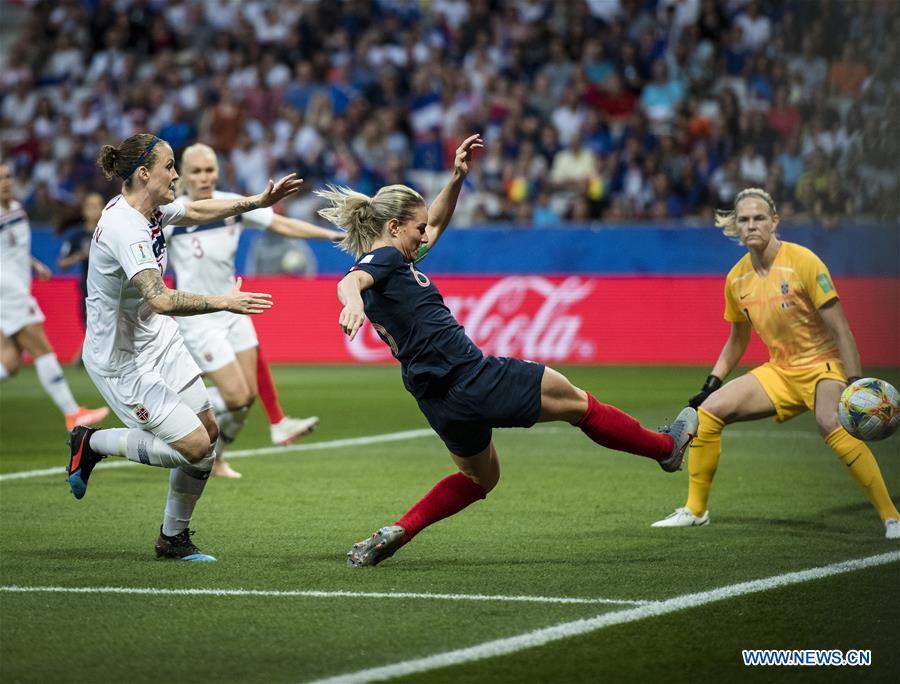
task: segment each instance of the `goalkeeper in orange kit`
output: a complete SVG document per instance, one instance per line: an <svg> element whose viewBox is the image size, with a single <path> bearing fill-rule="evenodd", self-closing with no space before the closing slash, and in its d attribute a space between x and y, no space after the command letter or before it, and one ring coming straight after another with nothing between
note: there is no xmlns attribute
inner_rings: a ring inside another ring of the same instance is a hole
<svg viewBox="0 0 900 684"><path fill-rule="evenodd" d="M867 445L851 435L838 424L837 403L846 384L862 375L858 350L826 266L812 251L799 245L779 240L776 233L779 220L773 200L766 191L750 187L737 194L732 211L717 212L717 226L747 247L747 252L728 274L725 287L725 319L731 323L731 333L702 390L688 402L699 411L699 431L688 452L689 486L687 504L652 525L656 527L704 526L709 523L708 497L721 452L721 433L726 424L768 417L780 423L809 410L814 411L820 434L866 493L884 523L886 538L900 539L900 514L889 496L877 462ZM723 385L723 381L741 359L749 342L752 327L769 349L770 361Z"/></svg>

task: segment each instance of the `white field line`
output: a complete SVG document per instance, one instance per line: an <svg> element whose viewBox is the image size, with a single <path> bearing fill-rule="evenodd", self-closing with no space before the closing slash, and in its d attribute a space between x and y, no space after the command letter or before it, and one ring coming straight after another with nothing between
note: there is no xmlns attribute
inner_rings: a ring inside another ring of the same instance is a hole
<svg viewBox="0 0 900 684"><path fill-rule="evenodd" d="M581 597L520 596L499 595L390 592L362 592L340 591L296 590L201 589L138 588L124 587L81 587L0 585L0 592L13 593L47 593L102 594L198 596L231 597L261 597L362 598L413 599L460 601L504 602L594 605L598 604L611 605L648 605L652 601Z"/></svg>
<svg viewBox="0 0 900 684"><path fill-rule="evenodd" d="M439 653L429 656L317 680L312 684L357 684L387 680L495 657L508 655L524 650L597 631L608 627L677 612L719 601L762 592L867 568L900 561L900 551L878 555L726 586L708 591L684 595L634 608L624 609L598 615L592 618L576 620L502 639L486 642L475 646Z"/></svg>
<svg viewBox="0 0 900 684"><path fill-rule="evenodd" d="M418 429L413 430L318 442L240 450L231 450L227 451L229 459L267 455L340 448L352 446L363 446L377 443L401 441L425 437L435 435L431 429ZM0 482L54 475L60 475L65 473L65 467L50 468L15 472L0 474ZM105 460L97 465L95 469L105 469L125 467L137 464L125 459Z"/></svg>
<svg viewBox="0 0 900 684"><path fill-rule="evenodd" d="M366 445L385 442L402 441L435 435L431 429L418 429L399 432L319 442L228 451L228 459L328 449ZM736 434L762 438L809 438L821 441L820 437L813 431L787 430L746 430ZM0 475L0 482L63 474L65 473L65 467L50 468L11 472ZM95 469L107 469L138 465L129 460L105 460L97 465ZM570 433L573 428L558 426L538 426L530 429L534 432L551 433Z"/></svg>

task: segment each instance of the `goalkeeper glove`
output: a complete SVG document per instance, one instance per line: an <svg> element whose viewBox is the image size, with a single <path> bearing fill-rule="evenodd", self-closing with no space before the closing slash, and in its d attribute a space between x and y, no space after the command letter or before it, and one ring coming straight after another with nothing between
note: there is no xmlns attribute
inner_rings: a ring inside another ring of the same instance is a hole
<svg viewBox="0 0 900 684"><path fill-rule="evenodd" d="M707 378L699 393L696 394L689 399L688 405L695 409L699 408L701 404L705 401L707 397L722 386L722 380L711 373Z"/></svg>

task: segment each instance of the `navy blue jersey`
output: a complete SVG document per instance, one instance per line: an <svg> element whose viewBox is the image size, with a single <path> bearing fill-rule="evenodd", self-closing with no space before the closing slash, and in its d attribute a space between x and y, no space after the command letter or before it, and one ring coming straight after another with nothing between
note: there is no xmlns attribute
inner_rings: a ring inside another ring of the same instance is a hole
<svg viewBox="0 0 900 684"><path fill-rule="evenodd" d="M93 236L93 232L87 232L83 226L79 226L64 234L59 256L66 257L74 253L79 252L85 255L81 264L80 280L82 292L86 294L86 285L88 269L88 262L90 247Z"/></svg>
<svg viewBox="0 0 900 684"><path fill-rule="evenodd" d="M362 270L372 276L374 284L362 293L365 314L378 334L389 346L401 365L404 386L417 398L423 398L453 382L483 358L482 353L470 339L446 306L436 286L395 248L389 246L376 249L360 258L351 270Z"/></svg>

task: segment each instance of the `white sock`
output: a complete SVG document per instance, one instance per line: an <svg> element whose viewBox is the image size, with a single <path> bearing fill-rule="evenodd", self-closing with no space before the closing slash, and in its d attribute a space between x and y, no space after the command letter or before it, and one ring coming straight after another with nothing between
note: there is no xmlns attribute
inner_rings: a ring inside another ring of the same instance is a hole
<svg viewBox="0 0 900 684"><path fill-rule="evenodd" d="M207 390L214 414L219 415L228 411L225 401L221 394L220 390L215 386L207 386Z"/></svg>
<svg viewBox="0 0 900 684"><path fill-rule="evenodd" d="M10 377L10 374L4 365L0 362L0 382L2 382Z"/></svg>
<svg viewBox="0 0 900 684"><path fill-rule="evenodd" d="M90 445L93 450L100 454L124 457L131 461L159 467L172 468L186 467L191 469L198 468L200 464L192 464L179 452L149 432L134 428L110 428L99 430L91 435Z"/></svg>
<svg viewBox="0 0 900 684"><path fill-rule="evenodd" d="M62 369L55 354L49 353L36 358L34 362L37 373L43 388L62 412L66 415L73 413L79 408L64 377Z"/></svg>
<svg viewBox="0 0 900 684"><path fill-rule="evenodd" d="M171 470L169 478L169 488L162 526L162 533L167 536L174 536L187 529L197 502L205 487L213 457L212 453L194 467L198 467L205 463L207 467L205 472L194 470L190 472L186 469L178 468Z"/></svg>
<svg viewBox="0 0 900 684"><path fill-rule="evenodd" d="M221 456L227 445L232 443L243 428L247 419L250 407L246 406L241 408L228 411L217 417L219 428L219 437L215 446L215 453L217 458Z"/></svg>

